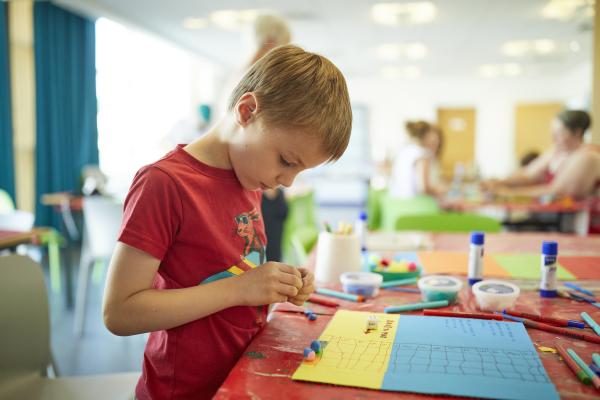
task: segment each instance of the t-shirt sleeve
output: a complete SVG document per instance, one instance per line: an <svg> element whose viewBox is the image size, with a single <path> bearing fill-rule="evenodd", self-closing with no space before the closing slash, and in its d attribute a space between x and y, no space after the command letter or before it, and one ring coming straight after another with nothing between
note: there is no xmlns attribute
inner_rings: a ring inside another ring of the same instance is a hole
<svg viewBox="0 0 600 400"><path fill-rule="evenodd" d="M174 180L165 172L155 166L148 166L141 169L136 175L125 201L123 220L118 240L121 242L145 252L162 261L177 234L179 229L182 212L181 200Z"/></svg>

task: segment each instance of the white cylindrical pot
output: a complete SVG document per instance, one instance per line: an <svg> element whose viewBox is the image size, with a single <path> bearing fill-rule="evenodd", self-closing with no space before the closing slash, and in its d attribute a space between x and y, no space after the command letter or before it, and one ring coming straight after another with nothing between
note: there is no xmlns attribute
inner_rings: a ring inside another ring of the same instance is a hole
<svg viewBox="0 0 600 400"><path fill-rule="evenodd" d="M318 238L316 259L315 272L315 279L319 282L339 282L340 275L345 272L357 272L361 270L361 262L360 241L357 235L353 234L337 234L324 231L320 233Z"/></svg>

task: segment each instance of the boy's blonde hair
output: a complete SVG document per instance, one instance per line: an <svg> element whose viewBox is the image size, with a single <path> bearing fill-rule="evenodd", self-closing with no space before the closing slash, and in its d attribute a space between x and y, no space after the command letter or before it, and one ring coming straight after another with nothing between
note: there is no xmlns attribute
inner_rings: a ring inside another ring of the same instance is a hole
<svg viewBox="0 0 600 400"><path fill-rule="evenodd" d="M341 72L325 57L305 51L295 45L286 45L273 49L255 63L244 76L233 91L228 102L228 110L232 111L243 93L253 92L259 100L259 113L267 125L279 127L291 127L306 130L321 138L325 152L329 155L329 161L335 161L342 156L349 142L352 122L352 112L346 82Z"/></svg>

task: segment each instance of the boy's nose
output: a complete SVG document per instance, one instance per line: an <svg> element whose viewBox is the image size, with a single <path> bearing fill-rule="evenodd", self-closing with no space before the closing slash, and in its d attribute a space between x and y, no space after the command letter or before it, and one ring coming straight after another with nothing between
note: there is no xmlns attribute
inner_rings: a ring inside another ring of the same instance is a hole
<svg viewBox="0 0 600 400"><path fill-rule="evenodd" d="M283 174L279 176L277 180L278 184L283 185L281 186L287 187L291 186L295 178L296 174L294 173L286 173L288 174Z"/></svg>

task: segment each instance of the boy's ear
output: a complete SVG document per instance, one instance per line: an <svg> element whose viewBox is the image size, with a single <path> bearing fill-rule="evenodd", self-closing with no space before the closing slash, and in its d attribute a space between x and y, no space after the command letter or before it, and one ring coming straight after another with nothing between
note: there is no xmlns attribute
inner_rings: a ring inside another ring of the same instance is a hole
<svg viewBox="0 0 600 400"><path fill-rule="evenodd" d="M241 96L236 104L234 111L236 120L240 125L244 127L253 122L256 118L258 111L258 101L256 95L252 92L247 92Z"/></svg>

